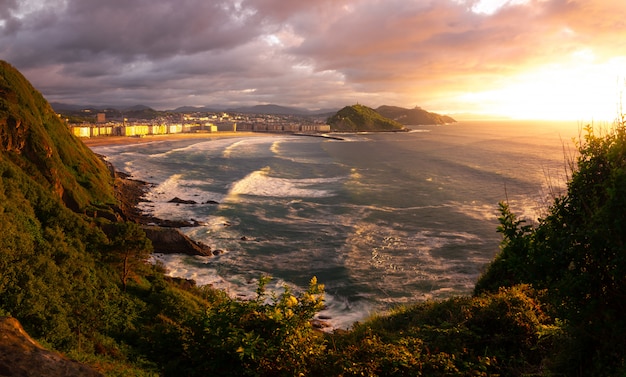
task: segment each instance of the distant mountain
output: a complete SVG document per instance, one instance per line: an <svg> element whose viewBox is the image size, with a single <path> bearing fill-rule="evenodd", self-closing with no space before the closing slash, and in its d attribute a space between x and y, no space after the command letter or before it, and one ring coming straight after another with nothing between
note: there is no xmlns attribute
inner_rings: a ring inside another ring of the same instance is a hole
<svg viewBox="0 0 626 377"><path fill-rule="evenodd" d="M231 112L249 114L260 114L283 115L305 116L309 116L330 115L335 113L338 109L326 109L310 110L305 108L291 107L272 104L266 104L262 105L258 105L246 107L229 108L224 111Z"/></svg>
<svg viewBox="0 0 626 377"><path fill-rule="evenodd" d="M209 107L193 106L181 106L171 110L171 112L180 113L186 113L205 112L212 112L216 111L208 108Z"/></svg>
<svg viewBox="0 0 626 377"><path fill-rule="evenodd" d="M291 107L282 106L273 104L266 104L262 105L259 105L247 107L241 107L228 109L225 111L231 112L253 114L263 114L286 115L309 115L310 111L306 109Z"/></svg>
<svg viewBox="0 0 626 377"><path fill-rule="evenodd" d="M83 105L71 104L56 102L51 102L50 105L54 110L58 112L63 111L81 111L85 110L98 111L144 111L148 110L153 111L157 111L146 105L139 104L132 106L101 105L100 106L92 105Z"/></svg>
<svg viewBox="0 0 626 377"><path fill-rule="evenodd" d="M74 105L59 103L51 103L51 105L56 112L65 116L71 119L75 119L79 121L94 121L96 114L101 112L106 114L106 120L121 120L122 118L133 119L154 119L160 117L164 112L158 111L148 106L142 105L136 105L128 107L99 106Z"/></svg>
<svg viewBox="0 0 626 377"><path fill-rule="evenodd" d="M119 111L119 116L122 117L132 119L154 119L160 117L164 113L153 109L147 106L141 105L135 105L137 106L130 107ZM111 113L116 113L115 111Z"/></svg>
<svg viewBox="0 0 626 377"><path fill-rule="evenodd" d="M83 109L87 108L87 106L80 105L70 104L55 102L50 102L51 107L57 112L68 111L79 111Z"/></svg>
<svg viewBox="0 0 626 377"><path fill-rule="evenodd" d="M338 110L335 108L330 108L314 110L270 104L236 107L216 104L203 106L181 106L171 110L162 111L158 111L144 105L136 105L128 107L111 105L102 105L100 106L71 104L56 102L49 103L57 113L69 115L84 115L85 111L96 113L97 112L106 112L108 118L120 117L150 119L154 118L160 113L168 112L172 113L229 112L247 114L261 114L284 115L307 116L329 116Z"/></svg>
<svg viewBox="0 0 626 377"><path fill-rule="evenodd" d="M133 106L120 109L120 110L125 111L157 111L151 108L151 107L139 104L140 105L135 105Z"/></svg>
<svg viewBox="0 0 626 377"><path fill-rule="evenodd" d="M74 112L83 111L87 110L95 112L102 111L121 111L126 109L139 108L144 106L142 105L137 105L130 107L119 106L111 105L95 105L75 104L71 104L56 102L50 102L50 106L58 113L67 112Z"/></svg>
<svg viewBox="0 0 626 377"><path fill-rule="evenodd" d="M327 119L327 123L331 126L331 131L349 132L370 131L395 131L404 129L403 125L393 120L386 118L374 110L366 106L355 104L357 105L347 106L340 110L334 115Z"/></svg>
<svg viewBox="0 0 626 377"><path fill-rule="evenodd" d="M438 124L455 123L456 120L448 116L438 114L429 112L418 107L411 109L393 106L384 106L377 107L376 111L383 116L396 121L404 125L427 125Z"/></svg>

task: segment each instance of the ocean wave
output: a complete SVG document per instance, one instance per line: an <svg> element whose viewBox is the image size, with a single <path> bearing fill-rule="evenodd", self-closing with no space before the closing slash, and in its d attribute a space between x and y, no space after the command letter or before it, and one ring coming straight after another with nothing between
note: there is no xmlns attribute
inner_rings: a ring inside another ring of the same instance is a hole
<svg viewBox="0 0 626 377"><path fill-rule="evenodd" d="M240 155L246 155L253 156L257 158L264 156L268 157L274 154L277 147L288 136L276 136L265 136L250 138L245 138L239 139L225 148L222 152L222 158L234 158Z"/></svg>
<svg viewBox="0 0 626 377"><path fill-rule="evenodd" d="M267 167L260 170L255 171L249 174L242 179L232 184L227 199L231 201L237 201L237 196L242 195L268 197L278 197L287 198L291 197L308 198L317 198L328 197L336 195L335 191L328 189L313 188L313 186L342 181L346 177L316 178L290 179L286 178L271 177L271 168Z"/></svg>
<svg viewBox="0 0 626 377"><path fill-rule="evenodd" d="M250 300L256 298L259 278L267 274L259 270L251 269L235 273L231 270L226 271L211 257L189 256L177 254L152 254L151 263L161 262L166 267L168 275L174 277L193 280L200 286L210 286L223 291L233 298L244 300ZM320 319L330 326L327 330L342 328L347 329L355 323L372 315L379 307L370 300L351 300L340 295L325 293L324 298L324 309L316 314L316 318ZM283 293L286 286L296 294L300 293L305 289L279 278L273 278L266 287L269 298L273 295L277 297Z"/></svg>
<svg viewBox="0 0 626 377"><path fill-rule="evenodd" d="M187 220L193 215L188 204L182 206L178 203L169 202L175 198L193 201L198 205L213 205L221 203L225 197L223 194L206 190L206 187L210 182L198 180L187 180L183 178L183 174L174 174L155 186L144 195L145 202L141 202L138 207L142 212L161 218L165 218L174 220L178 220L182 219Z"/></svg>

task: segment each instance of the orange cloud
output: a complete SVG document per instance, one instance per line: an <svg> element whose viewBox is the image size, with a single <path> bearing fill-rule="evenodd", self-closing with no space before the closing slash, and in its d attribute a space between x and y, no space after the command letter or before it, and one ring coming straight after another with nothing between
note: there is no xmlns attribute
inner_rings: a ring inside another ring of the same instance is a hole
<svg viewBox="0 0 626 377"><path fill-rule="evenodd" d="M513 112L514 103L503 103L502 96L525 98L521 93L550 92L552 96L563 96L569 91L607 91L624 73L620 58L626 56L626 2L609 0L437 0L292 0L247 0L216 3L199 0L150 0L127 1L72 0L35 6L35 0L8 1L8 7L0 11L0 55L25 72L52 100L106 102L112 98L163 107L186 105L190 97L200 105L215 102L238 104L273 103L311 107L341 106L356 101L373 105L388 104L422 107L449 112L466 111L489 104L493 106L479 110ZM539 103L528 103L523 107L539 107ZM586 99L576 98L571 100L581 104ZM563 93L550 88L563 87ZM551 105L548 96L542 103Z"/></svg>

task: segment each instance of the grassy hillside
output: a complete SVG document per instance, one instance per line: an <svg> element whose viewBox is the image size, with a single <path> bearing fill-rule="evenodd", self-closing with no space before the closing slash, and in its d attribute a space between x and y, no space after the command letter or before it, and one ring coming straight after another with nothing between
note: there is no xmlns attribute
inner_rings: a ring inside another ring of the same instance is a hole
<svg viewBox="0 0 626 377"><path fill-rule="evenodd" d="M61 198L67 206L75 210L82 210L90 204L113 203L113 192L110 184L111 178L103 163L81 142L71 134L39 92L15 69L6 62L0 61L0 135L1 157L25 172L37 182Z"/></svg>
<svg viewBox="0 0 626 377"><path fill-rule="evenodd" d="M403 125L397 122L384 117L369 107L357 104L358 105L346 106L328 119L327 122L331 127L331 131L346 132L388 131L395 131L404 129Z"/></svg>
<svg viewBox="0 0 626 377"><path fill-rule="evenodd" d="M17 318L29 334L44 345L81 361L109 376L554 376L626 376L626 322L623 317L626 282L625 236L626 232L626 122L617 123L615 130L598 137L590 130L579 146L581 154L565 195L556 199L545 218L534 228L523 224L503 203L499 231L503 234L502 250L477 285L476 295L412 304L355 325L351 330L325 334L314 329L312 319L323 306L323 286L313 278L307 291L269 294L264 289L270 278L260 276L256 298L245 302L231 298L224 292L166 277L161 266L146 263L152 247L139 225L86 215L83 209L115 202L108 171L91 152L65 130L41 95L11 66L1 62L0 109L0 293L0 315ZM29 354L23 351L22 357L6 359L8 353L0 353L0 374L15 375L29 369ZM346 110L346 126L357 119L379 131L369 110L357 105Z"/></svg>
<svg viewBox="0 0 626 377"><path fill-rule="evenodd" d="M412 109L408 109L394 106L380 106L375 110L384 117L394 120L404 125L429 125L453 123L457 121L450 117L430 112L417 107Z"/></svg>

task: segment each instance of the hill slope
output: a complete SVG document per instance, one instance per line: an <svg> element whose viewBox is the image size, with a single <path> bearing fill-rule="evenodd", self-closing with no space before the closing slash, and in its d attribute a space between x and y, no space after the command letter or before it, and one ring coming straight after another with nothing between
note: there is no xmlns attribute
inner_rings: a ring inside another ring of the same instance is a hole
<svg viewBox="0 0 626 377"><path fill-rule="evenodd" d="M456 122L452 117L429 112L418 107L411 109L393 106L384 106L377 107L376 111L383 116L396 121L404 125L427 125L453 123Z"/></svg>
<svg viewBox="0 0 626 377"><path fill-rule="evenodd" d="M56 194L70 208L76 211L83 209L91 203L113 203L113 196L110 174L104 164L85 145L72 135L40 93L15 69L6 62L0 61L0 156L26 172L40 184Z"/></svg>
<svg viewBox="0 0 626 377"><path fill-rule="evenodd" d="M366 106L357 104L350 106L346 106L328 119L327 122L331 127L331 131L348 132L379 131L398 131L404 129L403 125L393 120L386 118L372 109Z"/></svg>
<svg viewBox="0 0 626 377"><path fill-rule="evenodd" d="M34 355L27 349L34 343L25 338L16 322L3 316L17 318L25 330L42 344L90 362L98 371L111 376L273 376L418 375L441 376L493 375L568 375L626 376L624 300L626 293L626 211L626 122L622 120L615 130L600 138L591 129L579 147L580 155L564 196L558 197L535 227L525 225L503 203L498 231L503 234L501 252L482 278L476 296L426 302L399 308L387 316L374 318L349 330L325 334L312 330L314 314L323 307L323 287L313 278L307 291L296 293L286 288L279 296L265 291L268 277L260 278L256 298L243 301L231 299L224 292L194 287L193 282L164 278L162 267L145 264L148 241L137 224L114 222L71 211L64 203L85 206L92 200L109 200L111 189L107 169L57 121L46 102L15 69L0 62L0 313L0 376L37 375L56 376L51 370L62 368L58 375L71 375L64 358L44 352ZM355 120L373 128L380 126L368 108L357 106L347 108L343 120L349 127ZM91 372L79 366L75 372L84 375ZM107 226L113 230L105 234L101 229Z"/></svg>

